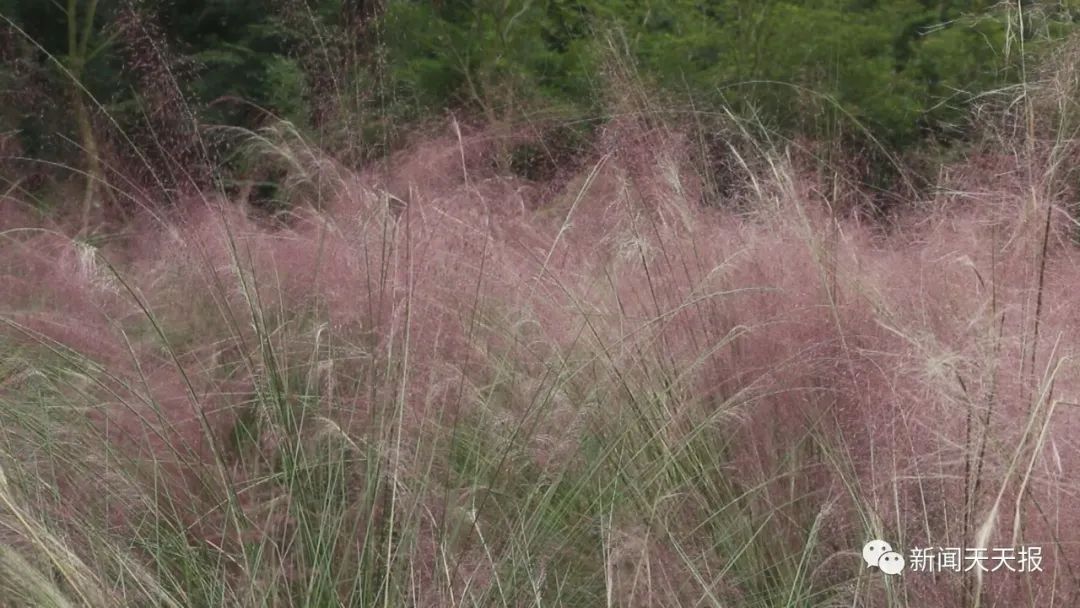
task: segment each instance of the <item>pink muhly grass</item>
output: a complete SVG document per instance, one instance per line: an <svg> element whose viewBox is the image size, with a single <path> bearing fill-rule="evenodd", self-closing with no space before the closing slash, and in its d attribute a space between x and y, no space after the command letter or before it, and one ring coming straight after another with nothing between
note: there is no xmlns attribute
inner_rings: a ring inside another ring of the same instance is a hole
<svg viewBox="0 0 1080 608"><path fill-rule="evenodd" d="M608 535L610 591L633 606L696 601L706 592L735 602L764 574L736 568L704 590L691 575L722 570L737 559L696 536L714 514L710 491L723 484L762 489L738 508L775 518L755 560L802 552L809 526L822 527L820 580L844 580L857 560L837 557L880 532L900 546L971 545L982 528L997 546L1020 539L1043 545L1058 568L1076 562L1074 501L1067 473L1076 462L1073 364L1080 331L1069 304L1080 277L1068 220L1053 200L1038 199L1014 176L973 191L989 160L977 157L956 169L955 183L884 230L831 208L827 188L813 175L776 160L776 173L736 211L704 208L683 137L623 127L549 203L534 210L521 195L524 181L494 175L484 134L436 137L393 159L386 170L353 174L308 150L296 155L331 175L317 205L298 208L280 225L270 226L227 204L196 203L175 224L146 227L125 246L138 253L114 275L69 241L49 233L4 241L4 331L31 345L61 344L108 371L108 379L82 389L102 403L89 418L135 456L173 462L172 473L192 487L211 484L216 458L234 481L276 496L259 484L267 470L211 449L232 431L241 412L278 382L285 408L310 399L322 405L319 439L332 432L371 439L397 481L449 475L428 435L476 415L509 438L528 420L524 454L543 472L579 467L583 436L616 437L631 420L641 424L642 444L660 443L671 457L706 463L708 450L724 451L723 467L683 478L662 533L628 520L613 523ZM484 564L487 541L472 540L452 573L437 557L444 521L432 516L414 550L421 579L459 592L472 585L494 590L496 569ZM947 605L970 585L960 577L935 585L913 580L909 589L925 605ZM417 512L456 512L455 492L434 485L414 497ZM982 592L1002 603L1025 596L1024 583L994 580ZM207 495L191 515L211 537L227 526L197 517L225 499ZM367 436L388 412L401 415L393 438ZM281 533L296 523L278 513L257 524ZM1055 584L1063 595L1080 591L1064 574ZM647 469L642 478L661 485L665 475ZM191 480L184 477L198 462L207 467ZM164 348L153 326L162 327L171 348ZM725 437L728 444L713 446L701 437ZM269 432L263 441L288 443Z"/></svg>

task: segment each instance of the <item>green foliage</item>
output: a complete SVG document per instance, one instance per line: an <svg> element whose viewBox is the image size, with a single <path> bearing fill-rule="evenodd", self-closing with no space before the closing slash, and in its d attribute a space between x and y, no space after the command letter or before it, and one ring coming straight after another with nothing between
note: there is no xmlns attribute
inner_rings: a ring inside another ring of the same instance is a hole
<svg viewBox="0 0 1080 608"><path fill-rule="evenodd" d="M507 111L517 103L540 100L588 105L594 89L589 81L595 67L595 56L587 38L588 30L585 12L570 3L559 1L522 3L493 0L435 3L394 0L388 4L385 20L385 40L393 79L402 94L420 107L466 103L493 112Z"/></svg>
<svg viewBox="0 0 1080 608"><path fill-rule="evenodd" d="M224 124L249 126L260 117L262 109L299 125L306 124L304 74L289 53L299 42L280 14L265 9L265 3L247 0L225 2L221 0L187 0L162 5L158 13L172 44L183 54L196 62L198 70L192 85L195 101L204 109L204 120Z"/></svg>
<svg viewBox="0 0 1080 608"><path fill-rule="evenodd" d="M667 91L686 91L699 107L729 104L741 111L754 111L767 125L821 136L831 134L842 116L849 130L866 129L894 146L909 146L928 134L945 132L958 121L970 95L1001 84L1006 67L1003 55L1006 16L984 13L980 2L792 0L677 0L660 4L621 0L517 2L484 1L435 3L391 0L386 15L387 45L394 82L418 105L428 107L457 103L505 107L525 100L571 103L580 113L594 109L593 80L609 50L606 33L615 32L647 81Z"/></svg>
<svg viewBox="0 0 1080 608"><path fill-rule="evenodd" d="M768 129L828 142L852 142L897 151L962 137L971 100L1022 78L1021 59L1033 59L1071 31L1078 9L1070 2L1033 1L1001 4L975 0L676 0L660 3L637 0L311 0L268 4L259 0L150 0L129 5L112 0L75 0L80 17L97 8L87 29L85 51L72 55L66 3L1 0L0 13L22 32L6 26L0 34L0 133L15 133L25 154L78 166L87 143L97 140L87 129L146 127L151 89L176 89L199 123L253 128L266 124L269 114L286 119L352 163L388 150L395 134L445 108L465 108L487 121L514 124L541 116L580 123L622 110L604 105L626 85L663 93L666 109L678 114L691 107L708 116L728 107ZM550 174L552 156L541 141L535 150L506 151L506 168L536 176ZM151 24L153 43L139 47L132 24ZM106 121L94 103L73 94L71 75L110 115ZM144 57L148 48L162 57ZM632 83L618 80L633 73Z"/></svg>
<svg viewBox="0 0 1080 608"><path fill-rule="evenodd" d="M105 103L114 99L116 90L123 88L124 75L113 63L113 41L106 27L113 17L111 3L101 3L95 10L92 23L86 24L79 21L89 5L86 1L72 2L77 14L74 24L78 26L89 25L85 53L72 53L69 42L69 25L65 6L58 2L26 2L8 1L0 5L0 41L5 61L0 67L0 107L0 131L9 129L18 130L27 153L34 156L56 157L65 140L57 135L71 135L75 129L71 104L74 77L89 94Z"/></svg>

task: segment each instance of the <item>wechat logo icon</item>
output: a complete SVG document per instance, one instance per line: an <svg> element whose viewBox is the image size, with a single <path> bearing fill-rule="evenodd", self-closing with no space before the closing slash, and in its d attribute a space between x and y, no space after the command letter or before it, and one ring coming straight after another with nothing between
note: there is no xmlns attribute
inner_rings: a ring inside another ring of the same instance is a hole
<svg viewBox="0 0 1080 608"><path fill-rule="evenodd" d="M883 540L875 539L865 544L862 552L862 556L868 567L876 567L882 572L888 575L898 575L905 569L905 558L899 553L894 551L891 545Z"/></svg>

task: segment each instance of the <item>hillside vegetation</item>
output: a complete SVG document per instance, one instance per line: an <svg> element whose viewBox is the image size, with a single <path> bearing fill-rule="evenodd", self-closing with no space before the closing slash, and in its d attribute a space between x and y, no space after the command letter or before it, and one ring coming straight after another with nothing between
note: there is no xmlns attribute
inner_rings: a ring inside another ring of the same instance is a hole
<svg viewBox="0 0 1080 608"><path fill-rule="evenodd" d="M1077 49L1066 4L765 2L520 4L291 2L263 11L260 3L68 3L66 7L0 0L8 24L6 90L57 105L4 105L1 120L12 121L0 194L0 606L532 606L889 607L1074 606L1080 599L1080 466L1077 176ZM870 539L885 539L906 556L918 547L1040 547L1040 572L882 572L865 566L861 548Z"/></svg>

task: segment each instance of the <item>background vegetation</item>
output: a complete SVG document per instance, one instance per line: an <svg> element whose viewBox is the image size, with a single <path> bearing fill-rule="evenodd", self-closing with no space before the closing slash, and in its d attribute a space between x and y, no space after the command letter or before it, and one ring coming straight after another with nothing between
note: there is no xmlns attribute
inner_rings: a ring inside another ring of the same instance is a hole
<svg viewBox="0 0 1080 608"><path fill-rule="evenodd" d="M63 173L45 160L98 176L110 167L145 165L168 192L189 181L195 186L237 178L274 183L270 175L250 176L222 127L255 128L281 117L353 165L384 155L419 123L448 109L490 124L503 123L505 136L527 126L546 134L555 120L562 129L544 144L573 148L610 117L635 108L619 104L614 80L658 93L669 116L712 129L709 117L733 110L771 132L859 150L879 174L862 177L887 187L895 176L886 159L891 154L950 145L969 135L967 112L973 102L1021 78L1024 63L1070 26L1077 11L1067 2L988 3L980 0L744 0L640 2L622 0L528 1L293 0L284 2L193 0L75 0L60 2L3 1L0 11L6 23L0 30L0 126L9 167L17 156L34 158L38 165L6 172L6 182L35 192ZM88 183L82 205L90 207L104 194Z"/></svg>

